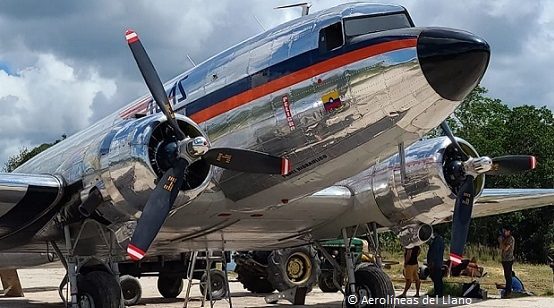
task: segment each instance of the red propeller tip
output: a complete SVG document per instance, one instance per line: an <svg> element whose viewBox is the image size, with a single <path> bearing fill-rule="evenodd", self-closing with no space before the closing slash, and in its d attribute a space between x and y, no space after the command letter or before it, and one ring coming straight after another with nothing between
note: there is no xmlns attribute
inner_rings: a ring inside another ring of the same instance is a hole
<svg viewBox="0 0 554 308"><path fill-rule="evenodd" d="M126 31L125 36L126 39L129 45L130 44L136 42L138 39L138 35L134 31L129 29L129 30Z"/></svg>
<svg viewBox="0 0 554 308"><path fill-rule="evenodd" d="M130 258L134 261L138 261L142 259L145 255L146 253L142 250L138 248L132 244L129 244L127 250L127 252Z"/></svg>
<svg viewBox="0 0 554 308"><path fill-rule="evenodd" d="M291 166L290 161L286 158L282 158L281 173L281 175L285 176L291 172Z"/></svg>
<svg viewBox="0 0 554 308"><path fill-rule="evenodd" d="M458 254L450 253L450 260L454 267L462 263L462 256L456 255Z"/></svg>
<svg viewBox="0 0 554 308"><path fill-rule="evenodd" d="M530 160L531 170L535 169L536 167L536 157L532 156L531 155Z"/></svg>

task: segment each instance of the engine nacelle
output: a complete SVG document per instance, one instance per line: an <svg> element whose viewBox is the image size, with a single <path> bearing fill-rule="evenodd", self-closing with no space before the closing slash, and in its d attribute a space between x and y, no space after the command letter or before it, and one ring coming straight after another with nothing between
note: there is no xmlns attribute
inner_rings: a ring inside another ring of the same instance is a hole
<svg viewBox="0 0 554 308"><path fill-rule="evenodd" d="M456 197L455 193L458 183L454 182L456 178L450 169L450 162L460 160L460 156L448 138L442 137L419 141L405 149L405 176L403 176L400 156L397 154L374 166L371 186L376 203L383 214L388 218L391 223L404 227L414 223L433 224L440 222L446 217L450 217L453 210ZM458 139L459 143L466 153L473 157L477 157L477 153L473 147L464 140ZM475 187L476 197L480 194L484 186L484 175L478 175L475 181Z"/></svg>
<svg viewBox="0 0 554 308"><path fill-rule="evenodd" d="M175 141L170 127L164 115L156 114L138 119L134 119L124 122L107 134L100 147L100 160L101 176L106 190L117 209L121 212L133 215L144 206L156 185L156 181L170 167L161 158L161 153L167 144ZM209 184L212 172L211 166L203 160L197 160L190 165L184 182L175 204L180 205L186 204L199 195ZM197 124L185 116L176 115L177 121L185 134L190 137L204 136L207 140L207 137Z"/></svg>

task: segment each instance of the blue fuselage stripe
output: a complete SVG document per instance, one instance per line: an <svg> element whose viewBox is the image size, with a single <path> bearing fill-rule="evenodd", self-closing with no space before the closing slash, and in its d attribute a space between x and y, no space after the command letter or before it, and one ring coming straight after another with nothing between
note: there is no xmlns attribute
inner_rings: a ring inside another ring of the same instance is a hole
<svg viewBox="0 0 554 308"><path fill-rule="evenodd" d="M409 35L382 36L373 38L352 44L347 44L335 50L321 53L319 49L313 49L266 68L246 77L231 83L223 87L205 95L177 109L177 111L182 111L186 107L186 115L190 116L205 109L229 98L249 90L259 85L252 82L257 78L265 78L263 83L272 81L305 68L323 61L328 60L346 53L362 48L381 43L403 39L415 38L411 34Z"/></svg>

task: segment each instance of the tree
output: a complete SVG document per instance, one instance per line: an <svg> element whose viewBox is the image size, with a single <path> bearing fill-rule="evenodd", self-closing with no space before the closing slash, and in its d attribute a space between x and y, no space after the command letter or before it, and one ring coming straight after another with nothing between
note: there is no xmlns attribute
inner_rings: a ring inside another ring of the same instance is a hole
<svg viewBox="0 0 554 308"><path fill-rule="evenodd" d="M486 188L554 188L554 118L551 110L545 107L538 108L534 106L525 105L518 107L510 108L500 100L486 97L487 89L478 86L465 100L449 122L452 127L454 134L466 140L473 145L480 154L492 157L510 154L523 154L534 155L538 161L536 170L519 175L505 176L486 176ZM554 224L552 220L554 216L554 207L541 208L476 219L472 221L468 242L490 246L497 246L498 233L503 225L510 225L514 230L514 236L517 242L516 249L516 256L523 261L539 263L544 263L549 247L554 245Z"/></svg>
<svg viewBox="0 0 554 308"><path fill-rule="evenodd" d="M21 165L40 153L63 140L66 139L67 136L64 134L61 139L57 139L52 143L44 143L30 150L26 148L22 148L18 154L9 157L3 168L5 172L11 172Z"/></svg>

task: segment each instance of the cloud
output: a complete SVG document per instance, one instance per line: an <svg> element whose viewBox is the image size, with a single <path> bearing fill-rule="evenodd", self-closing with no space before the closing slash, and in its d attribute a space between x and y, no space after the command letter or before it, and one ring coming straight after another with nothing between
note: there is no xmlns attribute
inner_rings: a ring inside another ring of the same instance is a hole
<svg viewBox="0 0 554 308"><path fill-rule="evenodd" d="M115 81L98 76L98 72L90 70L77 73L75 69L50 54L39 54L35 64L19 71L14 75L9 75L4 71L0 71L0 101L3 111L0 115L0 144L4 144L0 153L0 159L4 161L11 155L15 154L23 146L30 146L55 140L63 134L72 133L89 125L95 97L100 96L110 99L115 93L117 89Z"/></svg>
<svg viewBox="0 0 554 308"><path fill-rule="evenodd" d="M191 67L187 54L198 63L223 50L262 31L254 17L258 18L265 27L269 28L299 16L301 8L274 10L274 7L295 2L288 0L269 1L195 0L169 0L158 3L144 0L57 1L56 5L40 0L14 1L0 1L0 63L8 63L13 74L26 74L9 78L19 92L6 94L25 102L37 99L36 92L39 87L42 101L33 103L36 110L9 108L13 120L2 118L16 124L17 130L10 127L0 128L0 145L13 142L30 145L51 141L63 133L70 134L130 102L147 91L122 35L127 28L132 28L139 33L162 79L166 80ZM550 71L554 64L554 3L550 1L536 1L522 5L521 1L511 0L483 1L473 0L458 2L435 0L401 0L396 3L406 6L417 26L442 26L469 30L483 37L490 43L493 53L488 71L483 81L491 96L498 97L510 104L529 103L554 107L554 90ZM311 11L315 12L345 2L333 0L313 0ZM33 115L39 129L24 127L17 112ZM46 80L38 86L22 80L38 79L34 74L47 78L55 76L52 81ZM55 114L55 123L45 123L37 115L47 113ZM0 85L0 98L4 97L4 81ZM68 96L81 99L70 105ZM3 148L0 160L5 159L7 148ZM0 68L1 79L7 78Z"/></svg>

